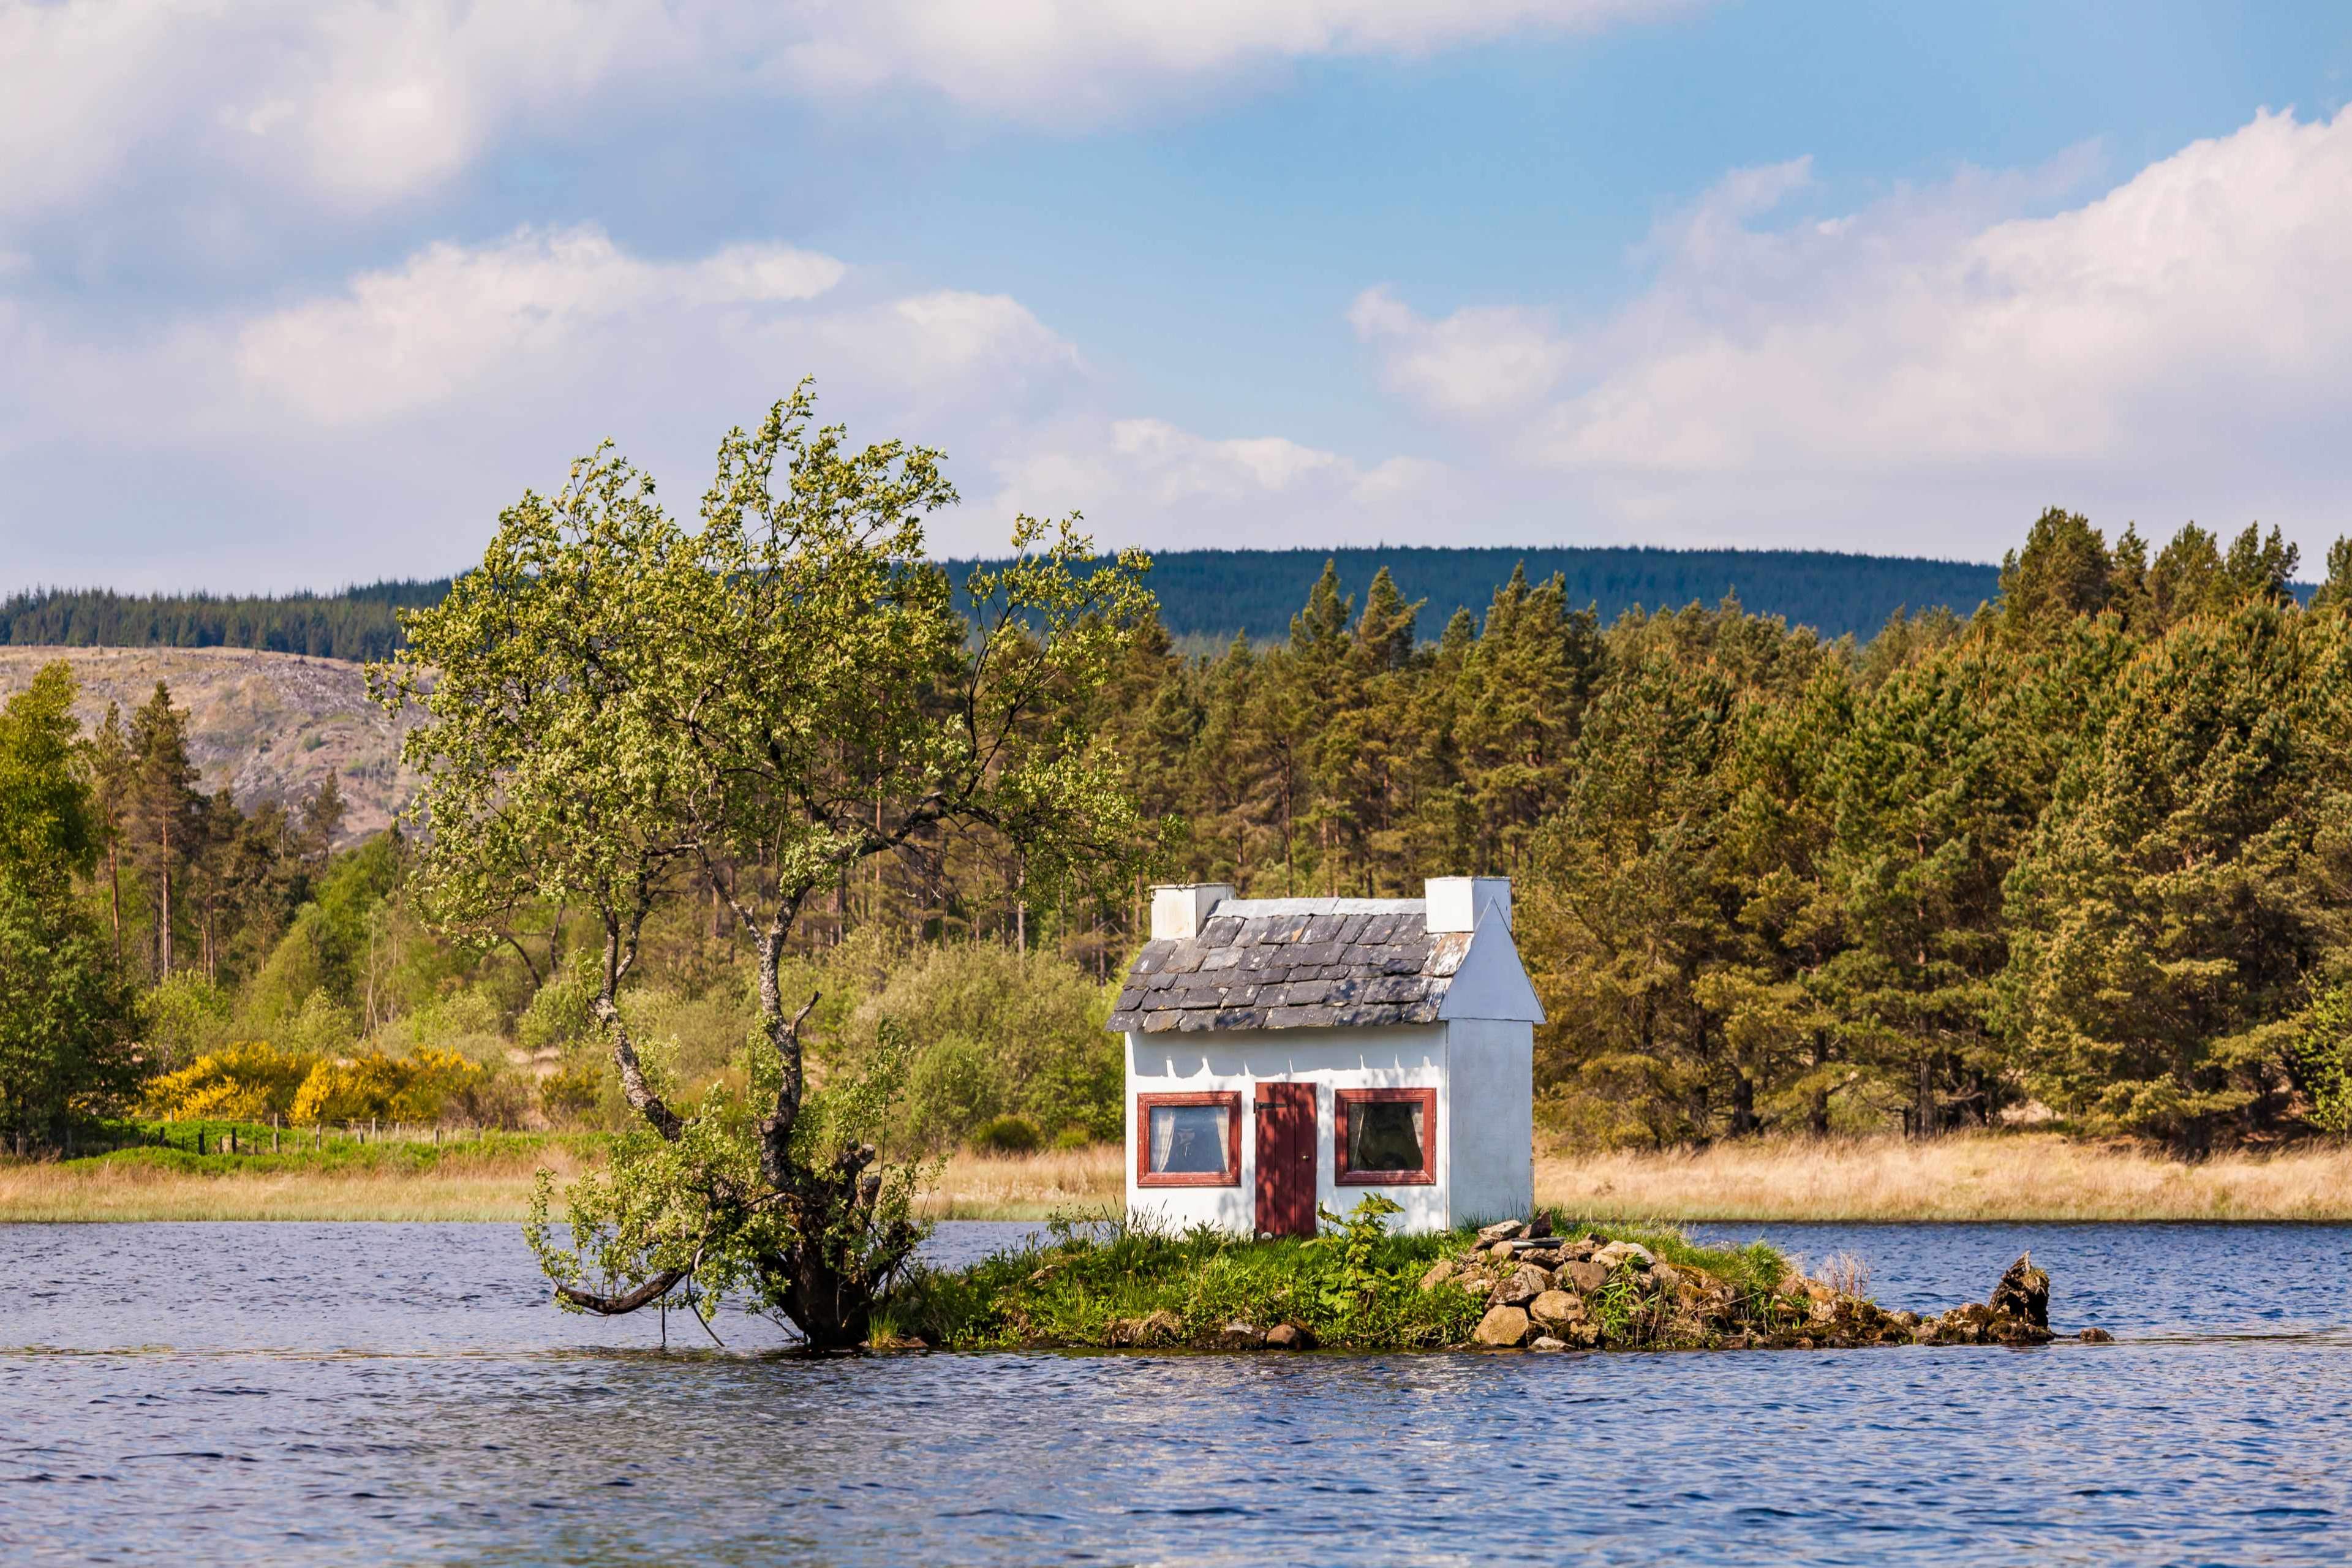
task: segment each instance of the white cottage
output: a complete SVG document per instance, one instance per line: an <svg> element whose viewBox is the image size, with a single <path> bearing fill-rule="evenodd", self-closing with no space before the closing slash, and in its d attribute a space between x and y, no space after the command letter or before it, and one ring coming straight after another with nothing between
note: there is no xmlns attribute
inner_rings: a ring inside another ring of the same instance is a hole
<svg viewBox="0 0 2352 1568"><path fill-rule="evenodd" d="M1515 948L1507 879L1432 878L1422 900L1237 899L1226 885L1155 888L1151 938L1134 963L1108 1026L1125 1036L1129 1213L1246 1234L1312 1235L1318 1204L1343 1212L1372 1191L1400 1204L1399 1229L1433 1230L1532 1210L1532 1028L1544 1016Z"/></svg>

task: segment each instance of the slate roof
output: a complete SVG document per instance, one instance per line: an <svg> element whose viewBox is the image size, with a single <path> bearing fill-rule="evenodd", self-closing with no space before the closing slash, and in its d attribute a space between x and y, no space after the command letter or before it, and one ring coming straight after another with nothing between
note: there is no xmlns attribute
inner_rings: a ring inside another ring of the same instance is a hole
<svg viewBox="0 0 2352 1568"><path fill-rule="evenodd" d="M1106 1026L1112 1031L1160 1032L1424 1024L1433 1022L1472 940L1469 932L1427 933L1423 900L1290 899L1223 900L1193 939L1150 941L1135 961Z"/></svg>

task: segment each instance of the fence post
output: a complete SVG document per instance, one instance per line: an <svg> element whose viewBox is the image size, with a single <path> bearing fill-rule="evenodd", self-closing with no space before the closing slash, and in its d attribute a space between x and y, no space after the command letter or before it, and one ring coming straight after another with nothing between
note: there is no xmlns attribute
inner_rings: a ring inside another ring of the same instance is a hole
<svg viewBox="0 0 2352 1568"><path fill-rule="evenodd" d="M196 1131L195 1136L196 1152L200 1157L205 1153L205 1136L203 1129L199 1127Z"/></svg>

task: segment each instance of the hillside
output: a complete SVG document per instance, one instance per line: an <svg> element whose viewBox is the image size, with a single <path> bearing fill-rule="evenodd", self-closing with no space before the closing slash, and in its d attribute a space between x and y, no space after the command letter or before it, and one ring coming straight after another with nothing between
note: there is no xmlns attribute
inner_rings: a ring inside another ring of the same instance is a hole
<svg viewBox="0 0 2352 1568"><path fill-rule="evenodd" d="M1571 605L1596 605L1604 622L1636 605L1653 610L1717 603L1732 594L1749 610L1812 627L1825 636L1872 637L1895 610L1945 605L1965 616L1998 592L1998 567L1981 563L1806 551L1711 551L1635 548L1449 548L1383 547L1334 550L1184 551L1156 554L1150 582L1172 634L1279 640L1328 560L1336 563L1344 590L1360 603L1373 575L1385 564L1407 600L1426 600L1417 628L1423 638L1434 639L1458 606L1482 616L1497 588L1522 564L1531 580L1562 574Z"/></svg>
<svg viewBox="0 0 2352 1568"><path fill-rule="evenodd" d="M402 729L367 701L362 668L357 663L256 650L211 647L93 648L0 646L0 700L25 688L40 667L61 658L71 666L82 689L76 710L87 728L100 721L110 700L129 712L150 697L158 680L168 684L175 702L190 712L189 746L208 793L227 784L241 805L306 797L328 771L335 773L348 805L341 836L348 842L383 829L412 792L413 780L397 763Z"/></svg>
<svg viewBox="0 0 2352 1568"><path fill-rule="evenodd" d="M1456 606L1480 613L1518 563L1535 577L1564 574L1571 603L1594 605L1607 619L1635 605L1654 609L1738 596L1748 608L1835 636L1870 637L1895 609L1946 605L1965 616L1997 591L1997 567L1980 563L1820 552L1588 548L1383 547L1338 550L1170 551L1157 553L1150 580L1170 631L1181 637L1223 641L1240 631L1259 641L1281 639L1327 559L1336 561L1347 592L1360 598L1378 568L1387 564L1408 598L1426 599L1420 633L1433 639ZM281 596L130 595L105 590L34 590L0 602L0 645L237 647L353 660L384 657L398 642L397 609L437 601L448 584L441 580L386 582L332 594ZM985 563L949 562L959 582Z"/></svg>

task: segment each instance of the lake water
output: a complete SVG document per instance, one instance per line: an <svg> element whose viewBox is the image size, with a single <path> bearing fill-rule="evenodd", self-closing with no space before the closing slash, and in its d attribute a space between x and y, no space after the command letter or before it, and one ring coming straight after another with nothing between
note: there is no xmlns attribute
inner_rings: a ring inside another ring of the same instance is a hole
<svg viewBox="0 0 2352 1568"><path fill-rule="evenodd" d="M665 1353L654 1315L606 1322L555 1313L512 1226L151 1226L0 1227L0 1562L1003 1563L2336 1563L2352 1560L2352 1226L1706 1226L1716 1239L1766 1237L1810 1258L1854 1253L1885 1305L1937 1309L1984 1296L2001 1267L2027 1247L2053 1277L2053 1322L2109 1328L2115 1346L1652 1355L1390 1356L946 1355L804 1361L761 1354L782 1338L759 1322L722 1321L723 1352L674 1314ZM943 1258L974 1256L1032 1227L958 1224L936 1243Z"/></svg>

